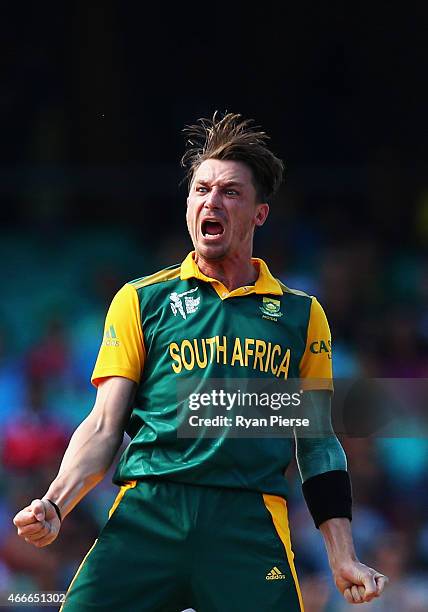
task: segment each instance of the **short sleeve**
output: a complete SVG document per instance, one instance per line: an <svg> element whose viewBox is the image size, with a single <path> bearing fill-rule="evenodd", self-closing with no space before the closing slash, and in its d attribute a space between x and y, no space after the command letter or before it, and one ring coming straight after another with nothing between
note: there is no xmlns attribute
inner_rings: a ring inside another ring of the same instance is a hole
<svg viewBox="0 0 428 612"><path fill-rule="evenodd" d="M331 333L324 310L315 297L312 297L312 300L308 325L306 347L300 363L300 376L303 388L307 390L328 389L333 390L332 370Z"/></svg>
<svg viewBox="0 0 428 612"><path fill-rule="evenodd" d="M118 292L113 299L107 314L105 322L103 339L91 379L92 385L97 386L102 378L113 376L121 376L139 383L145 360L145 351L138 295L136 290L131 284L126 284Z"/></svg>

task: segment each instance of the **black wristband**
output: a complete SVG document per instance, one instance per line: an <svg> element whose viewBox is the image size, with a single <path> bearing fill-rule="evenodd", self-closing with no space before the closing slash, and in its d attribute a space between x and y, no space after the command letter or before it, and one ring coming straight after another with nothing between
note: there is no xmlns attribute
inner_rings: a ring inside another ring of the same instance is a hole
<svg viewBox="0 0 428 612"><path fill-rule="evenodd" d="M62 521L61 513L59 509L59 508L56 503L55 503L51 500L47 498L44 499L49 502L54 508L61 523Z"/></svg>
<svg viewBox="0 0 428 612"><path fill-rule="evenodd" d="M317 528L325 521L332 518L347 518L352 521L352 491L350 478L348 472L343 470L333 470L312 477L306 480L302 485L303 493L310 513Z"/></svg>

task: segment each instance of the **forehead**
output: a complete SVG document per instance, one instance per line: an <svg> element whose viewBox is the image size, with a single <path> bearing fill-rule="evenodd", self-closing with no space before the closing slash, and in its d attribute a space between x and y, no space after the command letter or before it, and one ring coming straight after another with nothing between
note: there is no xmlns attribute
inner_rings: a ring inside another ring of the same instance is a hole
<svg viewBox="0 0 428 612"><path fill-rule="evenodd" d="M195 172L193 179L193 181L214 182L228 183L233 182L252 185L252 173L250 168L243 162L232 160L225 160L209 159L202 162Z"/></svg>

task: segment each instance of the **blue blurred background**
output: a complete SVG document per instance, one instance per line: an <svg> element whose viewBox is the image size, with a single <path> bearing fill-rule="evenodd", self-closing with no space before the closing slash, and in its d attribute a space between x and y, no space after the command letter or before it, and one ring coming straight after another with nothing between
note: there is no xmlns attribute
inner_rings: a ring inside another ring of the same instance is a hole
<svg viewBox="0 0 428 612"><path fill-rule="evenodd" d="M281 19L274 9L231 4L225 7L144 5L118 2L88 3L79 0L62 6L52 3L9 6L0 23L1 107L0 204L0 259L3 270L0 313L0 592L31 590L64 590L94 538L116 493L108 476L65 521L58 542L40 551L17 539L11 520L16 511L43 493L56 473L70 434L91 408L96 393L88 382L102 336L104 315L115 292L126 282L182 260L191 247L184 221L186 191L179 162L185 144L180 129L217 109L238 112L255 119L270 134L272 149L286 162L287 180L272 205L269 221L256 235L255 255L266 259L274 273L289 286L317 295L328 315L334 340L334 369L336 377L428 378L428 160L426 109L428 105L426 31L428 10L423 5L408 12L380 2L367 8L337 4L284 7ZM366 605L365 609L416 612L428 611L428 443L426 438L342 437L353 480L355 503L354 533L360 558L390 576L391 584L382 601ZM291 483L291 529L307 612L339 612L349 608L334 591L321 540L305 508L295 465L287 473Z"/></svg>

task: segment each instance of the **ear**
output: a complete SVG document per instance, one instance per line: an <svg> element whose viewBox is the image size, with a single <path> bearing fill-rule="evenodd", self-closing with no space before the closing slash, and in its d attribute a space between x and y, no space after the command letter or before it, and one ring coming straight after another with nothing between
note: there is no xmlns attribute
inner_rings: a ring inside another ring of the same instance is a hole
<svg viewBox="0 0 428 612"><path fill-rule="evenodd" d="M264 224L268 216L269 212L269 206L267 203L257 204L256 210L255 221L255 225L260 227Z"/></svg>

